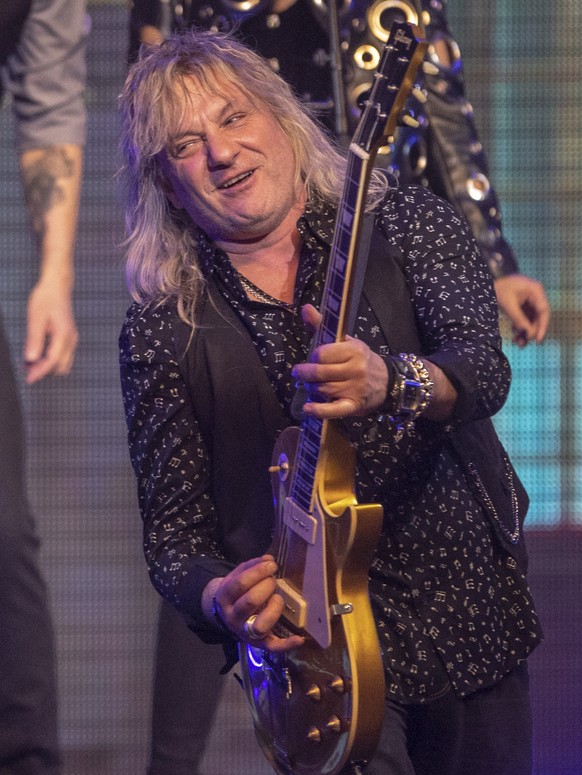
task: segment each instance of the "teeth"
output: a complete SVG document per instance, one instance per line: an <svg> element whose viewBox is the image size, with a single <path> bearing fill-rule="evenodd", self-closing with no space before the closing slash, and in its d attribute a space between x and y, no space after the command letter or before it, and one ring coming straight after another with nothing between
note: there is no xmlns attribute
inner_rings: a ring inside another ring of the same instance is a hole
<svg viewBox="0 0 582 775"><path fill-rule="evenodd" d="M225 184L221 186L222 189L226 189L231 187L242 180L251 175L250 171L249 173L244 173Z"/></svg>

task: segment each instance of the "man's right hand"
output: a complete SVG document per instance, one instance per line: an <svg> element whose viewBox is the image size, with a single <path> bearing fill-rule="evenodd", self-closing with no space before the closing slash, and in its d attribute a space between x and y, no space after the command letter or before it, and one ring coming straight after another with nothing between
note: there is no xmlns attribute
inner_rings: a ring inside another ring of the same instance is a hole
<svg viewBox="0 0 582 775"><path fill-rule="evenodd" d="M216 609L224 626L238 639L274 652L284 652L303 645L305 638L295 635L285 638L280 638L274 634L273 629L283 613L283 599L276 591L276 577L277 566L272 555L264 555L241 564L226 576L214 579L205 586L202 598L202 608L207 618L212 621L214 617L212 611L213 598L216 602Z"/></svg>

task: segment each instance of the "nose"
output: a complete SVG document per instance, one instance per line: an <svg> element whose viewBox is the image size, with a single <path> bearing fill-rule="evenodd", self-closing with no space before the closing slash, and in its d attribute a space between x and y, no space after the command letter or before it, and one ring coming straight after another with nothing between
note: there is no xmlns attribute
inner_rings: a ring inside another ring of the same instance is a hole
<svg viewBox="0 0 582 775"><path fill-rule="evenodd" d="M208 166L211 168L229 166L234 162L238 153L238 146L234 138L228 136L228 132L216 131L217 132L208 133L205 139L205 144Z"/></svg>

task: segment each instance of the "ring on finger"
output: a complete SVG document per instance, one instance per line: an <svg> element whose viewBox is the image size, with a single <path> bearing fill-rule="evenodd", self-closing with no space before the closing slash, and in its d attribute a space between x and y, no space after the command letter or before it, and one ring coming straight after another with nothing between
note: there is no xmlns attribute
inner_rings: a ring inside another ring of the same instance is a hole
<svg viewBox="0 0 582 775"><path fill-rule="evenodd" d="M258 634L254 628L254 624L257 618L257 614L253 614L246 620L243 626L243 631L246 637L250 640L261 640L261 636Z"/></svg>

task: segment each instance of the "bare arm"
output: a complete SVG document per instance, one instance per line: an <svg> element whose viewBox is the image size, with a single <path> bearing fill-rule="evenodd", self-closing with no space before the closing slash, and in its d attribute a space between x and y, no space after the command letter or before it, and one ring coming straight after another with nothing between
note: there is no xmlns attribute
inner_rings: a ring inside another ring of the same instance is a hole
<svg viewBox="0 0 582 775"><path fill-rule="evenodd" d="M27 383L33 383L50 374L66 374L71 368L77 337L71 306L73 279L73 250L79 200L83 145L85 141L86 111L84 100L86 77L86 47L90 26L85 7L85 0L52 0L32 4L16 49L6 62L5 83L12 96L15 119L15 138L25 199L39 259L38 278L29 296L24 354Z"/></svg>
<svg viewBox="0 0 582 775"><path fill-rule="evenodd" d="M73 314L71 297L74 279L73 256L79 202L83 152L79 145L64 144L23 151L20 155L20 168L26 203L40 259L38 279L29 296L27 312L27 329L24 353L27 383L33 383L50 374L65 375L71 369L78 336Z"/></svg>

